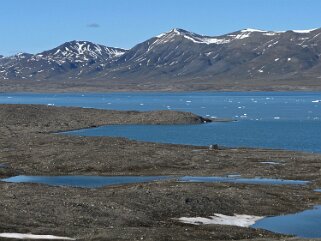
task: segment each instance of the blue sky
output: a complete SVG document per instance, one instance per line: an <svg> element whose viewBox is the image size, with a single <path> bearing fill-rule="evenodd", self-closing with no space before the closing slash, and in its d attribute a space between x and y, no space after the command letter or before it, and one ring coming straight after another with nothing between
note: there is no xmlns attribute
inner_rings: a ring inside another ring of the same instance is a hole
<svg viewBox="0 0 321 241"><path fill-rule="evenodd" d="M161 33L177 27L205 35L218 35L249 27L254 28L270 30L308 29L321 27L321 0L1 0L0 13L0 55L10 55L20 52L36 53L52 48L69 40L86 40L110 46L130 48L136 44Z"/></svg>

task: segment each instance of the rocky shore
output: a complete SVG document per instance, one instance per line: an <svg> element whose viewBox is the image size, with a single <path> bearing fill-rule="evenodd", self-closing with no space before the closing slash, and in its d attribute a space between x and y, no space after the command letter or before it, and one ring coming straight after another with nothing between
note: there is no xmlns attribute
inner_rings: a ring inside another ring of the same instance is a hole
<svg viewBox="0 0 321 241"><path fill-rule="evenodd" d="M18 175L176 175L223 176L236 173L246 177L264 177L311 181L310 185L296 186L274 186L239 184L209 183L179 183L173 180L90 189L63 187L55 187L38 184L19 184L0 182L0 233L9 232L40 234L48 234L70 237L80 240L261 240L299 240L256 229L217 225L196 226L177 222L178 217L207 217L217 213L228 215L243 214L262 216L276 215L299 211L321 203L321 194L312 191L321 186L321 155L280 150L229 148L214 148L140 142L123 138L101 137L79 137L55 133L63 131L112 124L200 124L205 122L222 120L210 120L190 113L167 111L141 112L131 111L114 111L33 105L0 105L0 178ZM282 165L270 165L274 161L278 161Z"/></svg>

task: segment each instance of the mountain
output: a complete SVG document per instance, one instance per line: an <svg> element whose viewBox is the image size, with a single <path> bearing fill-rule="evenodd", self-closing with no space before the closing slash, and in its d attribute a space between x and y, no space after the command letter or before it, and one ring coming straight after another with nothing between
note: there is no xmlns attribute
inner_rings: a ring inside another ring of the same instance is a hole
<svg viewBox="0 0 321 241"><path fill-rule="evenodd" d="M64 78L68 77L75 78L85 69L94 64L103 64L110 59L116 58L125 53L125 50L118 48L114 48L96 44L86 41L70 41L72 42L67 42L55 48L35 55L24 53L20 53L16 55L0 60L0 78L7 79L47 79Z"/></svg>
<svg viewBox="0 0 321 241"><path fill-rule="evenodd" d="M179 29L174 29L172 31L150 39L136 46L128 51L111 65L105 72L105 77L116 77L121 79L125 77L148 79L227 79L271 79L273 78L280 79L303 74L314 73L315 69L321 76L321 70L316 66L320 66L321 40L321 29L310 31L301 31L273 32L251 29L247 29L217 37L202 36Z"/></svg>
<svg viewBox="0 0 321 241"><path fill-rule="evenodd" d="M216 37L199 35L182 29L174 29L168 32L151 38L139 44L128 50L106 47L88 42L80 41L68 42L54 49L34 55L26 54L21 54L0 59L0 79L11 79L46 80L55 81L63 79L74 85L99 86L99 88L120 90L125 89L193 90L222 89L247 89L251 90L262 89L266 90L283 89L321 89L321 29L303 30L294 30L279 32L251 29L245 29Z"/></svg>

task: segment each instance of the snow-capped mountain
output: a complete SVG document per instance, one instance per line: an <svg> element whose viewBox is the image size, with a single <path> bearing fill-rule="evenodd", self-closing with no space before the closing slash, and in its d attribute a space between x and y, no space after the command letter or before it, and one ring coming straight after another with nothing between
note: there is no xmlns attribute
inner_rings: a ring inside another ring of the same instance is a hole
<svg viewBox="0 0 321 241"><path fill-rule="evenodd" d="M151 38L139 44L128 50L106 47L83 41L74 41L63 44L54 49L34 55L26 54L18 54L14 56L0 59L0 79L17 79L42 80L47 79L54 80L58 79L73 80L94 80L102 85L111 84L125 86L127 82L132 86L152 86L157 89L159 85L175 86L180 85L179 89L206 89L221 86L228 89L245 84L250 87L261 86L265 89L269 89L271 85L290 85L311 87L316 86L321 86L321 29L284 31L280 32L251 29L245 29L219 36L204 36L181 29L175 29Z"/></svg>
<svg viewBox="0 0 321 241"><path fill-rule="evenodd" d="M54 78L58 75L61 79L61 74L67 74L68 77L75 78L87 67L94 64L102 64L111 59L117 58L118 57L125 53L125 50L118 48L114 48L96 44L86 41L70 41L72 42L67 42L53 49L34 55L25 53L21 53L8 57L2 59L0 63L0 78L9 79L36 79L40 80L43 79Z"/></svg>
<svg viewBox="0 0 321 241"><path fill-rule="evenodd" d="M134 78L142 80L183 79L190 80L195 79L204 80L208 82L225 79L236 80L261 79L278 79L296 77L302 77L302 74L321 76L320 62L321 46L321 29L298 31L275 32L252 29L246 29L216 37L203 36L180 29L174 29L168 32L152 38L134 47L127 52L95 77L109 79L121 79Z"/></svg>

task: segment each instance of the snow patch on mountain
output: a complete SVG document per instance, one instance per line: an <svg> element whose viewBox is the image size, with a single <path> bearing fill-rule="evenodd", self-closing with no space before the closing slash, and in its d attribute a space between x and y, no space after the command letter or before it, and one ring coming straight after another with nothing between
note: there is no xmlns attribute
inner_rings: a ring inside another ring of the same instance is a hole
<svg viewBox="0 0 321 241"><path fill-rule="evenodd" d="M315 29L301 30L291 30L296 33L300 33L304 34L307 33L311 33L313 31L317 30L317 28L313 28Z"/></svg>

